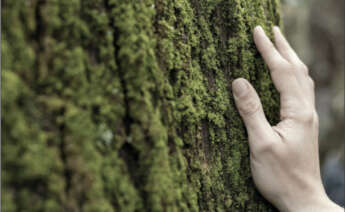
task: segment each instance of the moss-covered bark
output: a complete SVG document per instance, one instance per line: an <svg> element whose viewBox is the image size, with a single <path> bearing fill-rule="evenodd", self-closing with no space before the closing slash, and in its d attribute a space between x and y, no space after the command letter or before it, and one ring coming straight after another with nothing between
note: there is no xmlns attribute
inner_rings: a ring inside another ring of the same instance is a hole
<svg viewBox="0 0 345 212"><path fill-rule="evenodd" d="M268 71L255 47L251 34L255 25L260 24L269 32L273 24L280 24L278 0L80 0L2 0L2 17L3 23L2 50L3 56L2 111L2 167L2 206L5 211L96 212L124 211L275 211L255 190L250 173L247 137L244 126L235 108L230 85L233 79L243 76L251 81L259 93L270 122L275 123L278 118L278 95L271 82Z"/></svg>

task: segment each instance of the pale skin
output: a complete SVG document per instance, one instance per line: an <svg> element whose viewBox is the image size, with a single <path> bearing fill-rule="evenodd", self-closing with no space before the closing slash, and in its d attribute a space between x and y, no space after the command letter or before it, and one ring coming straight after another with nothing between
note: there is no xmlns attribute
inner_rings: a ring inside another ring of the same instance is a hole
<svg viewBox="0 0 345 212"><path fill-rule="evenodd" d="M274 39L274 45L269 39L262 28L259 26L254 29L254 41L258 49L269 68L274 85L279 92L281 105L280 114L280 123L271 127L266 118L258 95L250 83L242 78L236 79L232 84L236 104L247 130L249 138L251 169L254 181L258 189L265 198L283 212L340 212L345 210L332 202L327 196L322 183L320 173L318 146L318 117L315 107L314 82L309 75L307 66L301 61L282 34L278 27L273 27Z"/></svg>

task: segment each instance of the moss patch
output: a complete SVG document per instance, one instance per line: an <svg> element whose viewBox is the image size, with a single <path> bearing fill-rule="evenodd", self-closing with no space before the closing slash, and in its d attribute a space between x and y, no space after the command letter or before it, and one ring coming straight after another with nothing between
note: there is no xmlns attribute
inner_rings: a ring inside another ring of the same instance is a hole
<svg viewBox="0 0 345 212"><path fill-rule="evenodd" d="M271 123L277 123L279 116L279 96L273 86L267 69L255 47L252 37L252 29L260 23L269 34L273 24L281 25L278 0L253 1L237 0L178 0L174 1L158 0L129 1L121 0L67 0L53 1L36 0L32 1L7 1L4 6L2 16L5 21L2 38L3 68L2 76L3 142L3 182L5 194L1 198L7 211L70 211L275 211L255 190L250 173L247 136L241 119L235 107L230 84L236 77L243 77L251 81L261 97L267 117Z"/></svg>

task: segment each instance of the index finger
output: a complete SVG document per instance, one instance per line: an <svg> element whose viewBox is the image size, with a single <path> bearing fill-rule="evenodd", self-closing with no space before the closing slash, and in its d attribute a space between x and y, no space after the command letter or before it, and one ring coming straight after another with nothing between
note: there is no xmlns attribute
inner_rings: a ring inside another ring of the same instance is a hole
<svg viewBox="0 0 345 212"><path fill-rule="evenodd" d="M299 94L298 84L297 80L292 71L289 67L290 63L283 58L270 40L266 35L262 27L258 26L254 30L254 40L257 47L263 58L269 67L272 79L275 86L282 96L298 96Z"/></svg>
<svg viewBox="0 0 345 212"><path fill-rule="evenodd" d="M254 40L257 47L260 53L270 69L270 70L279 68L279 67L282 63L286 63L285 59L282 57L273 44L270 40L266 35L262 27L261 26L257 26L254 30Z"/></svg>

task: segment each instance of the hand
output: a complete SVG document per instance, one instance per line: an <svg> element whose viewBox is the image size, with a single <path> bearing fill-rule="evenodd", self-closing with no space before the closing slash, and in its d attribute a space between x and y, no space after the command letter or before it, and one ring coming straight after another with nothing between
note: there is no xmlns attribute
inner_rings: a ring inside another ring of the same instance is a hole
<svg viewBox="0 0 345 212"><path fill-rule="evenodd" d="M281 211L307 212L312 211L342 211L342 209L328 199L321 181L318 150L318 116L315 109L314 98L314 84L308 73L308 69L290 46L280 31L278 27L274 27L275 46L274 46L261 27L255 27L254 32L254 40L258 49L268 66L275 86L280 94L281 107L280 112L281 122L276 126L271 127L266 118L259 98L256 92L249 82L244 79L237 79L232 84L237 107L245 124L249 138L251 169L255 184L264 197L273 204Z"/></svg>

